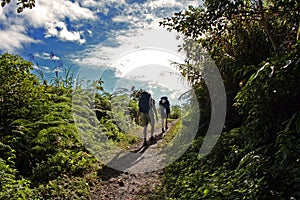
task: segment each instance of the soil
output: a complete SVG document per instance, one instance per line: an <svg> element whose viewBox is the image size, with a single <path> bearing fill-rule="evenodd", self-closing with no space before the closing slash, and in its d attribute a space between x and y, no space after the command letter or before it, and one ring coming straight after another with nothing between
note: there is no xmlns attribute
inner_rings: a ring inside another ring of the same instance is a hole
<svg viewBox="0 0 300 200"><path fill-rule="evenodd" d="M95 187L91 200L104 200L108 199L119 200L132 200L149 199L156 187L160 185L160 179L159 177L163 174L162 170L153 172L141 173L137 174L133 174L126 172L120 172L115 170L111 168L106 168L101 171L101 181L99 185Z"/></svg>
<svg viewBox="0 0 300 200"><path fill-rule="evenodd" d="M154 133L154 139L151 143L148 137L148 145L143 148L143 139L135 146L125 153L118 155L118 157L112 160L110 164L102 169L98 172L99 182L93 189L92 200L133 200L148 199L152 196L154 196L155 190L161 183L160 178L163 174L163 167L164 169L163 161L164 157L159 152L158 144L162 141L161 140L167 132L163 133L160 129L156 129ZM177 122L174 121L169 124L169 128Z"/></svg>

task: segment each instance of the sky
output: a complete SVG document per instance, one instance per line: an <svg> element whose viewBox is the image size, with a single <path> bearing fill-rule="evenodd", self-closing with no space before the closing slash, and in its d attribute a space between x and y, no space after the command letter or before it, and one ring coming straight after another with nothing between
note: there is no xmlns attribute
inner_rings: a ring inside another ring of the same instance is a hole
<svg viewBox="0 0 300 200"><path fill-rule="evenodd" d="M36 0L36 5L32 10L26 9L20 14L16 13L15 0L8 6L0 9L0 37L2 41L0 45L0 53L6 53L17 54L34 63L33 74L41 70L50 81L55 75L55 71L62 75L64 69L71 68L77 77L86 80L93 80L101 78L104 82L105 89L109 92L122 88L129 88L133 86L148 90L157 98L165 94L170 95L170 99L176 102L180 95L190 89L189 85L171 63L172 61L183 62L185 56L177 52L179 46L183 41L175 39L178 33L168 31L159 26L159 22L165 17L171 17L176 12L186 9L189 5L196 6L200 5L202 1L194 0L108 0L103 1L89 0L57 0L53 1L45 0Z"/></svg>

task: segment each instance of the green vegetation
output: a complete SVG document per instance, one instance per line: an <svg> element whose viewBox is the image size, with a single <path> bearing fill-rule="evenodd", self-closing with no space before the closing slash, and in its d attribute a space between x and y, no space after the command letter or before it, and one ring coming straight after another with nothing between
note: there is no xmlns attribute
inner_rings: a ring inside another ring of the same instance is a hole
<svg viewBox="0 0 300 200"><path fill-rule="evenodd" d="M187 63L178 65L183 74L191 81L198 96L201 110L201 118L198 136L191 148L177 162L166 168L162 186L156 194L155 199L294 199L300 199L299 189L300 185L300 95L299 38L300 34L299 21L299 2L290 0L268 1L216 1L206 0L204 8L190 8L186 11L178 13L173 17L162 22L169 30L174 29L184 34L187 41L192 39L208 51L219 69L224 80L227 93L228 103L226 123L221 136L211 153L205 157L199 157L199 150L210 119L210 104L209 95L203 79L199 74L198 68L193 67L190 63L197 58L198 54L187 45L183 47L189 58Z"/></svg>
<svg viewBox="0 0 300 200"><path fill-rule="evenodd" d="M84 91L79 84L76 89L72 89L73 79L70 70L66 70L63 78L58 76L53 85L41 84L37 77L31 73L32 63L25 60L18 56L6 54L0 56L0 80L1 84L0 91L0 114L1 118L0 125L0 183L0 199L87 199L90 194L90 190L97 177L97 170L103 166L87 150L81 142L80 137L93 138L100 135L93 131L97 128L110 139L112 143L116 143L123 147L137 142L137 137L126 133L119 128L112 116L111 101L112 96L104 91L101 80L91 84L99 91L95 94L94 102ZM76 102L77 98L73 98L75 91L81 94L80 102ZM128 110L133 111L134 103L130 103ZM130 124L125 124L128 129L137 127ZM85 128L84 136L79 132L80 128ZM95 149L100 150L101 144L95 144ZM79 126L75 126L74 120L78 122Z"/></svg>
<svg viewBox="0 0 300 200"><path fill-rule="evenodd" d="M171 106L171 112L169 118L172 119L177 119L181 117L181 110L180 106L176 105L175 106Z"/></svg>
<svg viewBox="0 0 300 200"><path fill-rule="evenodd" d="M186 43L181 48L187 55L186 63L176 65L193 86L199 102L200 114L199 128L196 138L183 156L165 169L161 186L153 194L152 199L283 199L300 199L300 175L300 82L299 47L300 43L299 12L299 2L292 0L280 0L258 1L242 0L235 1L225 0L206 0L203 7L193 8L177 13L171 18L166 19L160 24L171 30L175 30L184 34ZM0 56L0 199L88 199L93 186L98 183L97 170L103 166L95 159L107 146L101 145L102 137L99 131L109 138L110 144L125 147L135 143L138 139L135 133L138 128L134 122L137 112L137 98L140 91L134 88L130 91L121 89L114 94L110 94L104 91L101 79L88 86L97 90L92 96L77 83L73 83L73 75L70 70L66 70L63 77L55 77L50 84L46 83L41 72L41 80L31 73L32 63L18 56L6 53ZM201 157L199 150L209 125L211 105L209 93L200 69L192 65L204 51L208 52L219 69L225 85L227 94L227 115L225 125L217 144L207 156ZM192 107L182 117L179 107L174 106L170 117L178 122L165 137L160 145L165 146L175 137L175 142L189 139L185 134L190 134L188 127L181 125L197 119L192 114ZM195 51L196 47L191 45L190 41L202 46L202 51ZM35 1L19 1L27 8L26 4ZM2 7L11 1L3 0ZM88 145L82 145L83 138ZM90 152L89 145L94 146ZM184 148L178 144L178 149Z"/></svg>

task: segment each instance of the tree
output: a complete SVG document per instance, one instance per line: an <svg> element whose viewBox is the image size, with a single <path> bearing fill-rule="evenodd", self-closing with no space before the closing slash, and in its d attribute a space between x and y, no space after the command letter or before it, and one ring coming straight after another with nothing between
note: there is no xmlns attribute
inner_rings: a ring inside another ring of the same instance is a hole
<svg viewBox="0 0 300 200"><path fill-rule="evenodd" d="M18 5L17 12L19 13L23 12L23 10L28 8L31 9L34 7L35 7L35 0L17 0L17 3L16 4ZM3 7L7 6L7 5L12 3L11 0L2 0L1 5Z"/></svg>
<svg viewBox="0 0 300 200"><path fill-rule="evenodd" d="M262 67L261 63L271 57L281 58L289 52L295 52L297 48L297 40L299 40L300 31L299 26L299 3L291 0L271 1L244 1L246 0L230 1L209 0L204 2L205 7L200 7L196 8L190 7L187 11L176 13L174 17L165 19L161 24L171 30L175 30L184 34L186 38L195 40L209 52L219 69L223 78L228 95L230 113L234 109L231 105L235 96L241 87L244 86L249 77ZM186 76L195 78L199 72L189 64L189 60L193 60L198 55L188 43L183 45L183 49L187 52L188 62L184 65L180 65L180 69L184 72ZM291 63L297 63L297 57L293 57ZM290 59L286 59L281 66Z"/></svg>
<svg viewBox="0 0 300 200"><path fill-rule="evenodd" d="M18 56L5 53L0 58L0 84L1 82L0 91L0 116L1 120L0 125L0 131L4 131L9 127L10 123L17 119L28 118L28 116L34 117L35 115L32 111L27 108L34 108L34 102L39 99L39 82L37 78L29 72L32 68L32 63L24 60L24 59Z"/></svg>
<svg viewBox="0 0 300 200"><path fill-rule="evenodd" d="M299 2L291 0L268 1L254 0L238 0L234 1L206 0L203 7L193 8L177 13L171 18L166 18L161 24L171 30L175 30L185 35L186 43L181 47L187 54L187 62L178 66L186 77L197 80L193 86L201 102L206 98L198 69L191 64L196 59L200 52L195 52L193 46L189 45L188 40L192 40L203 47L210 54L220 71L224 81L229 101L227 103L229 109L227 115L225 128L217 144L209 155L203 158L197 159L201 138L195 141L195 145L176 163L171 166L166 170L164 186L164 191L168 191L162 198L206 199L267 199L271 198L282 199L296 199L300 197L298 190L300 174L299 163L296 158L300 152L299 146L300 138L300 94L299 87L300 83L299 12ZM201 110L210 109L209 105L201 104ZM200 122L200 136L202 131L201 127L209 121Z"/></svg>
<svg viewBox="0 0 300 200"><path fill-rule="evenodd" d="M31 73L33 64L16 55L6 53L0 56L0 116L1 120L0 125L0 169L1 173L0 178L1 183L0 190L0 199L51 199L58 196L62 198L70 197L70 188L79 192L77 195L87 197L88 195L88 188L85 178L76 178L76 184L78 188L72 186L74 180L74 176L82 176L85 170L91 169L95 161L85 150L79 139L78 132L74 124L72 109L71 86L68 84L63 84L59 87L53 86L45 86L41 85L37 77ZM67 82L68 75L65 80L61 80Z"/></svg>

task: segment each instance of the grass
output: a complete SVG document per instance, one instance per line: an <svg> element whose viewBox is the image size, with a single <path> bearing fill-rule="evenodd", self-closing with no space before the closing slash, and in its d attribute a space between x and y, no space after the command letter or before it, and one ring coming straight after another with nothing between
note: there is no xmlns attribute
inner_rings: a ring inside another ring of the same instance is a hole
<svg viewBox="0 0 300 200"><path fill-rule="evenodd" d="M170 128L165 134L162 140L159 142L158 147L160 148L164 147L169 144L172 140L179 132L181 128L181 120L178 120L177 122L174 120L173 120L169 122L170 123L168 124L173 123L175 124L170 127Z"/></svg>
<svg viewBox="0 0 300 200"><path fill-rule="evenodd" d="M139 125L134 128L128 133L121 133L118 137L118 141L115 141L115 145L120 148L124 150L127 149L134 147L142 140L143 136L143 127ZM178 120L170 119L168 125L173 124L165 134L163 138L159 142L158 147L160 148L165 146L169 144L176 134L178 134L181 128L181 120ZM161 120L155 122L155 130L154 134L160 134L161 132ZM147 134L147 136L150 136L150 129L151 129L150 125L148 125Z"/></svg>

